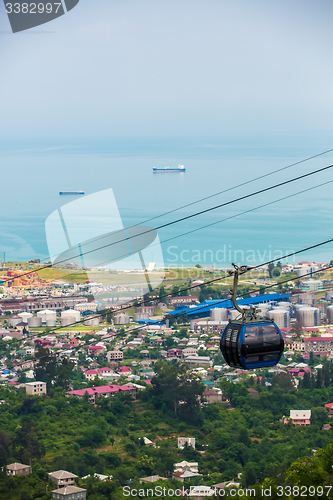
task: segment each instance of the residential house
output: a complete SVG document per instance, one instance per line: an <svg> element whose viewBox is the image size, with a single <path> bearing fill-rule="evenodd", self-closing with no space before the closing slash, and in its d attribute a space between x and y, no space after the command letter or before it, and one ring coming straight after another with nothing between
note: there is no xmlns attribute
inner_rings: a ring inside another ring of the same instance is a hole
<svg viewBox="0 0 333 500"><path fill-rule="evenodd" d="M67 487L60 488L52 491L52 499L67 500L86 500L86 489L81 488L74 486L65 486Z"/></svg>
<svg viewBox="0 0 333 500"><path fill-rule="evenodd" d="M170 297L168 298L169 304L173 306L178 305L184 304L185 305L190 305L194 304L199 303L199 301L198 296L194 295L188 295L186 296L178 296Z"/></svg>
<svg viewBox="0 0 333 500"><path fill-rule="evenodd" d="M31 473L31 467L27 465L19 463L13 463L8 465L7 466L7 475L11 475L15 476L20 475L27 475Z"/></svg>
<svg viewBox="0 0 333 500"><path fill-rule="evenodd" d="M55 471L48 474L50 479L60 488L67 486L74 485L76 484L76 479L78 476L67 471L61 470L57 470L59 471Z"/></svg>
<svg viewBox="0 0 333 500"><path fill-rule="evenodd" d="M311 410L290 410L290 417L283 420L285 424L289 422L290 421L295 425L301 425L305 426L310 425L311 414Z"/></svg>
<svg viewBox="0 0 333 500"><path fill-rule="evenodd" d="M94 380L97 375L98 377L98 371L96 370L88 370L84 371L84 376L88 381L93 380Z"/></svg>
<svg viewBox="0 0 333 500"><path fill-rule="evenodd" d="M167 480L167 478L162 477L158 475L154 475L150 476L138 479L140 480L140 483L151 483L155 482L159 480Z"/></svg>
<svg viewBox="0 0 333 500"><path fill-rule="evenodd" d="M206 497L210 497L215 495L215 490L208 486L200 485L198 486L191 487L190 491L188 495L188 498L194 498L197 500L205 500Z"/></svg>
<svg viewBox="0 0 333 500"><path fill-rule="evenodd" d="M17 365L17 370L21 369L22 370L33 369L35 364L34 360L26 360L28 361L23 361L18 367Z"/></svg>
<svg viewBox="0 0 333 500"><path fill-rule="evenodd" d="M117 372L122 375L128 375L132 373L132 371L130 367L126 366L122 366L118 368Z"/></svg>
<svg viewBox="0 0 333 500"><path fill-rule="evenodd" d="M197 349L192 347L191 347L184 349L182 352L183 356L185 357L192 356L196 356L197 354Z"/></svg>
<svg viewBox="0 0 333 500"><path fill-rule="evenodd" d="M333 403L328 403L330 404L325 404L325 407L327 411L329 416L333 416Z"/></svg>
<svg viewBox="0 0 333 500"><path fill-rule="evenodd" d="M45 382L37 381L35 382L29 382L24 384L24 385L26 389L26 394L31 395L37 395L46 394L46 384Z"/></svg>
<svg viewBox="0 0 333 500"><path fill-rule="evenodd" d="M259 398L259 392L256 390L252 388L248 388L248 391L251 397L255 398Z"/></svg>
<svg viewBox="0 0 333 500"><path fill-rule="evenodd" d="M189 472L198 473L198 462L188 462L184 460L182 462L174 464L174 471L177 472L183 472L187 471Z"/></svg>
<svg viewBox="0 0 333 500"><path fill-rule="evenodd" d="M227 323L226 321L201 320L203 321L198 321L194 326L194 330L196 333L207 334L211 335L212 334L221 334L223 331Z"/></svg>
<svg viewBox="0 0 333 500"><path fill-rule="evenodd" d="M98 376L101 378L111 377L119 377L119 375L114 373L113 369L109 367L101 367L103 368L98 368L96 371L98 372Z"/></svg>
<svg viewBox="0 0 333 500"><path fill-rule="evenodd" d="M220 490L224 490L223 491L227 488L239 488L241 485L242 484L233 480L229 481L227 481L220 483L212 485L212 487L218 494ZM224 492L223 495L221 496L224 496ZM240 475L239 476L240 478Z"/></svg>
<svg viewBox="0 0 333 500"><path fill-rule="evenodd" d="M78 397L82 399L84 398L85 394L87 394L90 402L94 404L100 396L107 397L112 397L118 393L124 392L130 395L135 398L136 396L136 388L128 386L110 385L105 386L95 387L69 391L67 393L68 396L74 396Z"/></svg>
<svg viewBox="0 0 333 500"><path fill-rule="evenodd" d="M325 351L325 352L329 352L333 350L333 337L310 337L304 339L305 349L306 352L321 353Z"/></svg>
<svg viewBox="0 0 333 500"><path fill-rule="evenodd" d="M175 471L173 474L173 479L176 479L182 482L187 479L191 479L194 477L200 476L201 474L189 471Z"/></svg>
<svg viewBox="0 0 333 500"><path fill-rule="evenodd" d="M203 396L209 404L216 403L222 403L222 391L219 389L208 389L203 392Z"/></svg>
<svg viewBox="0 0 333 500"><path fill-rule="evenodd" d="M285 345L285 347L291 350L301 352L305 352L305 344L302 340L290 338L286 338L284 339Z"/></svg>
<svg viewBox="0 0 333 500"><path fill-rule="evenodd" d="M80 343L80 340L76 338L74 338L70 340L70 346L71 348L76 347L78 347Z"/></svg>
<svg viewBox="0 0 333 500"><path fill-rule="evenodd" d="M195 450L195 438L183 437L178 437L178 448L183 449L183 447L184 449L186 442L188 446L192 446Z"/></svg>
<svg viewBox="0 0 333 500"><path fill-rule="evenodd" d="M146 437L144 437L143 440L145 446L154 448L155 447L156 447L155 443L148 438Z"/></svg>
<svg viewBox="0 0 333 500"><path fill-rule="evenodd" d="M168 358L172 357L172 358L176 357L177 358L181 358L183 354L183 353L181 349L169 349L168 353L167 354Z"/></svg>
<svg viewBox="0 0 333 500"><path fill-rule="evenodd" d="M88 351L89 355L96 356L97 356L104 353L106 349L105 346L96 345L94 346L90 346L88 347Z"/></svg>
<svg viewBox="0 0 333 500"><path fill-rule="evenodd" d="M208 356L187 356L184 360L185 363L191 366L212 366L213 362L212 362L210 357Z"/></svg>

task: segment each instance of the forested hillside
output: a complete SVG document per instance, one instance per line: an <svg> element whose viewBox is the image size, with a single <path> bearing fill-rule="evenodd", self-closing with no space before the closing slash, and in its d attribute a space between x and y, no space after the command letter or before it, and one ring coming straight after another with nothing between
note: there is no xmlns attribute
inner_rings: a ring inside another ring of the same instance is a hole
<svg viewBox="0 0 333 500"><path fill-rule="evenodd" d="M157 367L151 386L140 392L136 401L125 395L109 399L101 398L94 407L87 399L68 398L60 386L47 395L39 397L26 395L23 389L0 389L0 398L3 402L0 406L1 429L0 434L0 453L1 467L13 462L32 463L33 474L21 478L8 477L3 473L1 479L0 498L6 500L48 499L52 488L47 483L47 473L60 469L67 470L81 477L95 472L113 476L111 482L102 483L96 480L80 480L80 484L88 488L88 500L101 500L122 497L122 486L130 482L136 485L140 477L156 474L171 479L174 464L183 460L198 461L200 476L192 479L190 484L202 484L211 485L239 477L243 487L262 483L269 478L279 484L297 482L307 470L316 467L321 481L325 481L331 470L327 464L333 465L332 453L333 429L323 429L323 425L329 421L324 405L333 400L333 389L331 385L305 389L306 380L298 390L283 377L276 375L271 386L255 383L254 377L245 383L234 384L223 379L220 383L224 396L230 398L230 404L199 404L198 395L202 394L203 386L199 378L187 372L183 367L162 364ZM312 409L311 426L303 427L280 421L292 409ZM196 449L187 446L182 450L177 448L177 436L196 437ZM259 392L259 398L252 398L248 390L249 384ZM144 446L143 436L155 442L156 447ZM319 450L329 446L326 456ZM320 460L325 460L325 466L318 465Z"/></svg>

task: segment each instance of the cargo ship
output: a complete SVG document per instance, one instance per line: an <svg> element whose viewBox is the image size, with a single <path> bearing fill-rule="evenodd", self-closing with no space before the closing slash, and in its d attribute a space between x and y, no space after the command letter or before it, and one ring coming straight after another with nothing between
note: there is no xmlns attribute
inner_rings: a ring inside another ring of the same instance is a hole
<svg viewBox="0 0 333 500"><path fill-rule="evenodd" d="M61 191L60 190L59 195L84 195L84 191Z"/></svg>
<svg viewBox="0 0 333 500"><path fill-rule="evenodd" d="M177 165L179 166L174 168L170 167L158 168L153 168L153 172L155 173L164 172L185 172L186 170L184 166L185 165Z"/></svg>

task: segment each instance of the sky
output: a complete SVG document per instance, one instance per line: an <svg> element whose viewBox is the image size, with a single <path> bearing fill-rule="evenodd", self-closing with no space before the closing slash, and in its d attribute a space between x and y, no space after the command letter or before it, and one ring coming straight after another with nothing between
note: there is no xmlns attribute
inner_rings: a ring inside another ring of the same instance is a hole
<svg viewBox="0 0 333 500"><path fill-rule="evenodd" d="M4 141L94 138L142 138L236 136L282 133L286 134L332 133L333 102L332 95L333 68L331 63L333 3L329 0L281 0L273 2L266 0L80 0L79 4L64 16L39 27L15 34L11 33L4 6L0 3L0 33L1 101L0 140Z"/></svg>
<svg viewBox="0 0 333 500"><path fill-rule="evenodd" d="M57 193L61 190L84 190L86 195L112 187L124 224L135 224L161 213L329 149L333 147L333 67L331 63L333 3L328 0L80 0L77 6L60 18L36 28L12 34L4 3L0 2L0 162L2 184L12 189L3 189L0 238L0 252L7 251L7 258L33 258L46 256L45 219L67 201ZM226 242L236 248L281 248L281 241L291 249L309 245L308 226L311 230L312 243L326 239L332 217L331 186L327 185L292 201L264 211L261 219L259 214L230 223L223 233L215 230L183 239L182 248L218 248ZM332 155L325 156L254 184L249 189L256 189L330 163ZM162 178L152 174L152 167L174 166L185 163L185 176ZM297 189L332 180L329 172L298 184ZM244 188L228 194L228 199L248 191ZM174 225L159 238L174 236ZM210 216L197 222L198 226L213 220ZM323 256L330 260L333 249ZM231 214L225 209L220 218ZM249 208L245 202L238 211Z"/></svg>

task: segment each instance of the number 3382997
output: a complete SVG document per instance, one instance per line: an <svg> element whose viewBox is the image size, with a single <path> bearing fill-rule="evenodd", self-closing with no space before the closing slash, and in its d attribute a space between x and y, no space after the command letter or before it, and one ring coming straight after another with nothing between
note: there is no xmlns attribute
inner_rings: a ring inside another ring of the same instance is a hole
<svg viewBox="0 0 333 500"><path fill-rule="evenodd" d="M6 12L9 14L14 13L19 14L17 13L31 14L42 13L46 13L51 14L53 11L56 15L62 3L53 3L55 4L49 3L45 4L41 3L29 3L31 4L25 3L6 3Z"/></svg>

